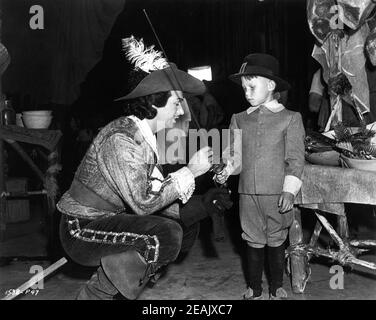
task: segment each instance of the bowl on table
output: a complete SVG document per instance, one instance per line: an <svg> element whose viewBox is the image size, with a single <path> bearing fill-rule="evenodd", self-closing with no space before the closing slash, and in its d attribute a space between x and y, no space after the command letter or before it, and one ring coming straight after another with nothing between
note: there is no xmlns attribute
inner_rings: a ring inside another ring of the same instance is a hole
<svg viewBox="0 0 376 320"><path fill-rule="evenodd" d="M23 110L22 115L25 115L30 116L28 115L37 116L35 115L44 116L48 116L46 115L51 116L52 114L52 110L34 110L32 111L24 111Z"/></svg>
<svg viewBox="0 0 376 320"><path fill-rule="evenodd" d="M376 172L376 159L369 160L365 159L359 159L349 158L343 155L341 155L341 160L343 161L343 165L346 167L356 169Z"/></svg>
<svg viewBox="0 0 376 320"><path fill-rule="evenodd" d="M50 126L53 116L51 115L53 111L45 110L39 110L37 111L24 111L22 114L22 120L25 126L25 127L33 129L46 129Z"/></svg>

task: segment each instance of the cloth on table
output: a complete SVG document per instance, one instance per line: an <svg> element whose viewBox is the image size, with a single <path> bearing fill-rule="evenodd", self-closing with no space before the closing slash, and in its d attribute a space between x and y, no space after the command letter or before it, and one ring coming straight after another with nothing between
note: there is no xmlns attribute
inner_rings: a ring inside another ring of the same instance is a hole
<svg viewBox="0 0 376 320"><path fill-rule="evenodd" d="M35 129L30 129L14 125L9 125L5 126L0 126L0 138L5 139L34 144L40 145L46 148L50 151L54 150L62 135L62 132L59 130Z"/></svg>
<svg viewBox="0 0 376 320"><path fill-rule="evenodd" d="M294 203L306 208L315 209L339 215L344 215L344 203L354 203L376 205L376 172L353 169L305 164L302 177L303 185Z"/></svg>

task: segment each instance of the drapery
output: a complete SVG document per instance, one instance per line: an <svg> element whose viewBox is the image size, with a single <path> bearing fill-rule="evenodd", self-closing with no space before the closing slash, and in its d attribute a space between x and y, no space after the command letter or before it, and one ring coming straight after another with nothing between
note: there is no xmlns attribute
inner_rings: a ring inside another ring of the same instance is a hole
<svg viewBox="0 0 376 320"><path fill-rule="evenodd" d="M114 0L38 0L37 4L45 9L45 30L33 30L29 29L30 7L34 3L29 0L2 0L3 8L3 43L8 48L12 61L3 80L5 91L32 95L39 104L52 102L62 104L70 104L77 97L80 85L89 71L94 67L101 57L105 40L115 22L120 26L114 36L129 36L130 34L147 39L147 43L156 44L156 41L142 13L143 8L147 9L170 59L183 69L204 64L212 64L214 81L223 80L218 86L215 97L227 112L241 111L236 109L235 99L240 100L242 96L230 82L224 82L231 73L237 72L244 56L252 52L267 52L273 54L280 60L282 74L293 86L290 96L293 108L303 111L310 80L308 55L313 41L306 22L305 9L305 2L301 0L270 0L262 2L245 0ZM112 88L125 79L119 76ZM236 91L236 96L231 93Z"/></svg>
<svg viewBox="0 0 376 320"><path fill-rule="evenodd" d="M53 84L51 101L54 103L67 105L72 103L79 96L79 85L84 80L86 75L101 58L105 40L110 32L117 15L121 12L124 6L125 0L57 0L60 14L59 15L56 46L53 62L52 74Z"/></svg>
<svg viewBox="0 0 376 320"><path fill-rule="evenodd" d="M109 34L118 14L123 10L125 0L40 0L37 4L43 9L44 21L44 29L32 30L29 25L29 21L33 14L29 13L30 7L35 4L28 1L3 0L3 44L8 48L12 61L4 76L3 85L5 92L18 93L25 95L30 95L33 104L37 105L51 103L69 105L78 97L80 86L87 74L101 58L105 41ZM25 108L31 107L24 104Z"/></svg>

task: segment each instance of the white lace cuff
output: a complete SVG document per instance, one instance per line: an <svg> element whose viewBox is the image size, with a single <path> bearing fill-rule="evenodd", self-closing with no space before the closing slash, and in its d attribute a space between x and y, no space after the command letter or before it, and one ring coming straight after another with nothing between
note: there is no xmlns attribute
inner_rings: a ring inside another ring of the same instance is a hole
<svg viewBox="0 0 376 320"><path fill-rule="evenodd" d="M176 183L179 195L179 199L185 204L189 199L192 195L195 189L195 181L193 173L186 167L183 167L177 171L170 174L171 177Z"/></svg>
<svg viewBox="0 0 376 320"><path fill-rule="evenodd" d="M300 189L302 185L302 181L298 178L296 176L290 175L286 175L284 180L283 191L285 192L289 192L296 196L300 190Z"/></svg>

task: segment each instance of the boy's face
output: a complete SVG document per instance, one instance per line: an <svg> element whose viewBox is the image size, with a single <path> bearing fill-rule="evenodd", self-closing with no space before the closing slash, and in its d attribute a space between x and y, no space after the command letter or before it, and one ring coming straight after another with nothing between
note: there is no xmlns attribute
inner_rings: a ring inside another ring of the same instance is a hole
<svg viewBox="0 0 376 320"><path fill-rule="evenodd" d="M260 76L256 76L251 78L249 77L241 77L242 86L247 100L251 105L251 106L255 107L267 102L271 101L273 98L273 92L275 87L275 83L271 80Z"/></svg>

